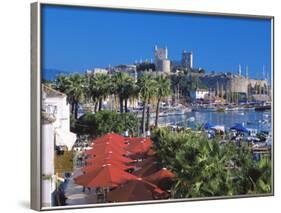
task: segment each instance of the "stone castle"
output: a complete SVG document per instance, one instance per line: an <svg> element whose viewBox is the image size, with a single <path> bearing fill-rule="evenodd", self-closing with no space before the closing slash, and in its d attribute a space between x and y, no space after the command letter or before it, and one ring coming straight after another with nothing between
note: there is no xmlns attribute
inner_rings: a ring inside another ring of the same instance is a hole
<svg viewBox="0 0 281 213"><path fill-rule="evenodd" d="M238 94L243 95L248 98L251 97L255 100L268 101L270 98L270 85L268 85L268 81L265 79L261 80L253 79L248 78L247 69L246 67L246 76L241 75L241 66L239 65L238 73L234 74L230 72L226 73L218 73L206 74L198 71L199 69L193 68L193 52L182 51L182 57L179 68L183 70L188 70L187 75L197 76L201 80L203 84L207 86L209 91L212 91L218 97L227 98L227 95ZM169 75L175 74L175 69L173 69L173 65L168 57L168 47L160 48L155 45L154 52L154 62L156 70L160 71Z"/></svg>
<svg viewBox="0 0 281 213"><path fill-rule="evenodd" d="M239 64L239 68L237 74L231 72L219 73L205 73L205 70L201 68L195 68L193 63L194 58L193 53L190 51L183 50L181 59L178 61L173 61L169 59L168 54L168 47L160 47L154 46L154 61L141 63L142 62L131 65L120 65L108 70L109 71L122 72L126 72L130 74L136 81L138 77L142 75L143 72L148 71L154 74L177 75L181 75L183 74L187 76L199 78L203 84L208 88L209 92L217 97L228 99L227 95L228 96L235 94L239 94L246 97L248 99L266 101L270 100L271 95L270 90L271 90L270 86L268 82L265 78L260 80L256 79L252 79L248 77L247 67L245 76L242 75L241 67Z"/></svg>
<svg viewBox="0 0 281 213"><path fill-rule="evenodd" d="M230 95L234 93L244 94L247 97L252 97L256 100L264 101L268 101L270 98L270 87L268 84L267 80L262 80L250 79L247 77L240 74L224 73L217 73L215 74L206 74L199 77L199 78L209 89L211 91L215 92L216 96L222 97L223 98L227 98L227 95Z"/></svg>

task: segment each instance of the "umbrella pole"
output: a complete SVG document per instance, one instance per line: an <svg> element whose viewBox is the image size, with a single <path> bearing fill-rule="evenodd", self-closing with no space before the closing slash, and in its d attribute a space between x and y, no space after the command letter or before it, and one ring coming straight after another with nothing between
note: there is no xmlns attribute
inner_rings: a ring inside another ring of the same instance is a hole
<svg viewBox="0 0 281 213"><path fill-rule="evenodd" d="M107 202L107 196L109 191L109 187L106 187L105 191L104 202Z"/></svg>

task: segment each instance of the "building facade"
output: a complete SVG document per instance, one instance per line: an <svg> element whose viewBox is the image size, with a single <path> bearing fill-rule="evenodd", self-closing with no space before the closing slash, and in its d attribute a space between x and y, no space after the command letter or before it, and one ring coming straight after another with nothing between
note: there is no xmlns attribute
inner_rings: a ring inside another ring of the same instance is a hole
<svg viewBox="0 0 281 213"><path fill-rule="evenodd" d="M190 95L193 101L195 101L199 99L206 99L209 95L209 91L206 89L201 89L197 88L197 89L191 92Z"/></svg>
<svg viewBox="0 0 281 213"><path fill-rule="evenodd" d="M215 91L217 97L219 97L227 99L234 94L244 94L247 98L251 98L257 101L264 101L269 100L271 95L270 92L270 87L267 81L265 80L250 79L240 74L224 73L218 73L214 74L209 74L199 77L200 79L210 90Z"/></svg>
<svg viewBox="0 0 281 213"><path fill-rule="evenodd" d="M58 177L55 172L55 163L56 147L61 146L71 150L76 140L76 134L70 132L70 107L67 101L67 96L64 94L44 85L42 87L42 140L41 144L43 152L41 156L42 162L42 203L44 207L48 207L53 205L53 195L56 188L56 184Z"/></svg>

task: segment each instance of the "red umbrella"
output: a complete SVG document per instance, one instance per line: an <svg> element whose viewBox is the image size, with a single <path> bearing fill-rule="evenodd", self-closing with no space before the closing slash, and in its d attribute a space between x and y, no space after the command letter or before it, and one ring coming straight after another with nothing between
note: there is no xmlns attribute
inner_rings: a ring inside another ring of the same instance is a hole
<svg viewBox="0 0 281 213"><path fill-rule="evenodd" d="M156 162L158 162L158 160L156 156L150 156L148 157L142 161L136 163L137 166L142 168L148 166L148 165L153 164Z"/></svg>
<svg viewBox="0 0 281 213"><path fill-rule="evenodd" d="M156 153L153 149L149 149L147 153L145 153L149 156L152 156L156 154Z"/></svg>
<svg viewBox="0 0 281 213"><path fill-rule="evenodd" d="M77 184L82 185L88 187L113 187L123 183L129 180L137 179L137 177L131 174L111 165L104 165L99 169L92 172L87 173L76 178L75 181Z"/></svg>
<svg viewBox="0 0 281 213"><path fill-rule="evenodd" d="M111 153L113 154L107 154L103 156L99 156L87 159L86 162L89 163L96 161L106 160L108 159L123 163L131 163L136 161L129 158L124 157L117 154Z"/></svg>
<svg viewBox="0 0 281 213"><path fill-rule="evenodd" d="M175 174L174 174L169 170L165 168L163 168L158 171L146 177L145 176L145 180L146 180L153 183L157 185L160 182L165 179L171 179L175 177Z"/></svg>
<svg viewBox="0 0 281 213"><path fill-rule="evenodd" d="M106 143L109 144L115 145L123 148L128 146L129 145L125 143L120 141L108 140L103 140L105 141L101 141L92 143L91 147L92 146L98 145L102 145Z"/></svg>
<svg viewBox="0 0 281 213"><path fill-rule="evenodd" d="M131 152L132 153L136 154L139 153L144 153L148 151L152 146L152 143L150 139L148 138L146 138L142 140L141 141L132 143L128 145L125 149Z"/></svg>
<svg viewBox="0 0 281 213"><path fill-rule="evenodd" d="M116 148L120 149L124 149L123 148L128 145L124 144L122 144L126 146L124 146L121 145L121 144L110 141L106 141L102 143L100 142L101 143L96 143L92 145L92 148L98 147L102 147L107 146Z"/></svg>
<svg viewBox="0 0 281 213"><path fill-rule="evenodd" d="M140 169L132 173L135 175L141 177L145 177L150 175L156 172L160 169L161 169L161 168L160 164L156 161L155 162L155 158L151 157L137 165L141 167Z"/></svg>
<svg viewBox="0 0 281 213"><path fill-rule="evenodd" d="M130 144L134 143L139 142L146 139L147 138L141 137L133 137L131 138L127 138L127 142Z"/></svg>
<svg viewBox="0 0 281 213"><path fill-rule="evenodd" d="M110 146L100 146L102 147L97 147L90 150L86 150L85 153L85 154L89 155L93 155L100 156L98 155L105 156L103 155L108 154L112 153L117 154L121 156L127 154L128 154L128 152L122 149Z"/></svg>
<svg viewBox="0 0 281 213"><path fill-rule="evenodd" d="M93 149L96 148L110 147L111 148L120 150L124 150L124 147L119 145L120 144L117 144L113 142L107 142L103 143L93 144L92 147Z"/></svg>
<svg viewBox="0 0 281 213"><path fill-rule="evenodd" d="M115 133L109 133L105 135L94 140L93 139L93 144L103 143L108 142L112 142L120 144L126 146L125 141L126 143L126 138L122 136Z"/></svg>
<svg viewBox="0 0 281 213"><path fill-rule="evenodd" d="M131 180L120 186L108 193L107 200L114 202L139 201L150 200L167 198L168 194L155 186L155 185L148 182L139 178L138 179L132 180Z"/></svg>
<svg viewBox="0 0 281 213"><path fill-rule="evenodd" d="M101 160L103 161L99 161L95 162L92 164L88 166L82 168L81 171L88 173L88 172L92 172L99 169L104 165L110 165L114 166L123 170L126 170L136 168L133 166L127 166L120 162L118 162L110 160Z"/></svg>

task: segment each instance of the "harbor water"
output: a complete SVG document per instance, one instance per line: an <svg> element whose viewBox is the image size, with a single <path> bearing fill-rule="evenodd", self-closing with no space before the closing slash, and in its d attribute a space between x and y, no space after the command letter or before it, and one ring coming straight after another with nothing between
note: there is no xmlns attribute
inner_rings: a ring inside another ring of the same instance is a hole
<svg viewBox="0 0 281 213"><path fill-rule="evenodd" d="M209 122L215 125L223 125L227 129L233 126L237 123L241 123L247 128L256 129L259 131L266 131L271 132L271 111L256 111L252 110L248 111L237 111L215 112L206 112L202 111L190 112L186 113L183 115L169 115L159 118L159 123L162 124L178 125L176 126L195 128L207 122Z"/></svg>

